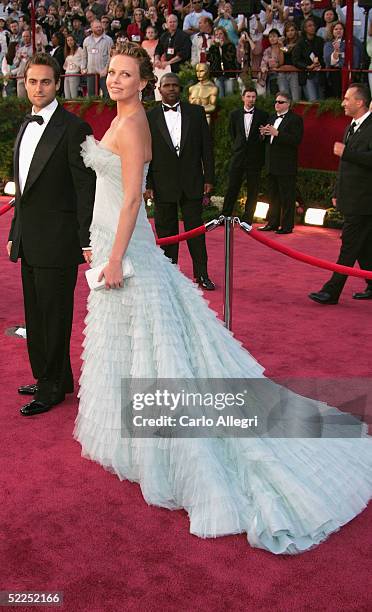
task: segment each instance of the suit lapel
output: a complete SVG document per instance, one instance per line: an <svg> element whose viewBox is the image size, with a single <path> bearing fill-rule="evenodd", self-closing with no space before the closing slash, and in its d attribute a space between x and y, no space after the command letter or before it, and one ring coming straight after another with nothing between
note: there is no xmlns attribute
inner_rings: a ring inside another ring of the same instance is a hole
<svg viewBox="0 0 372 612"><path fill-rule="evenodd" d="M240 109L239 112L239 114L237 118L238 122L238 127L244 139L246 139L245 129L244 120L244 109Z"/></svg>
<svg viewBox="0 0 372 612"><path fill-rule="evenodd" d="M184 104L180 103L181 113L181 136L180 149L180 153L181 155L186 140L188 131L191 123L189 114L187 111L187 109Z"/></svg>
<svg viewBox="0 0 372 612"><path fill-rule="evenodd" d="M161 134L172 151L173 152L175 153L175 151L165 119L161 104L158 107L158 115L156 121L159 130Z"/></svg>
<svg viewBox="0 0 372 612"><path fill-rule="evenodd" d="M256 127L259 123L258 114L256 109L255 107L253 114L250 130L250 135L251 133L253 134ZM243 120L244 122L244 119Z"/></svg>
<svg viewBox="0 0 372 612"><path fill-rule="evenodd" d="M28 124L29 123L25 121L21 126L17 135L16 140L14 146L13 163L14 171L14 177L16 188L17 193L19 193L19 155L20 143L23 135Z"/></svg>
<svg viewBox="0 0 372 612"><path fill-rule="evenodd" d="M62 107L58 106L51 118L36 148L29 170L25 186L24 185L23 195L35 182L38 178L65 132L66 126L63 121L63 117L64 113Z"/></svg>
<svg viewBox="0 0 372 612"><path fill-rule="evenodd" d="M288 111L284 116L278 127L278 131L282 131L280 130L283 129L283 128L290 119L290 111Z"/></svg>
<svg viewBox="0 0 372 612"><path fill-rule="evenodd" d="M346 138L351 124L347 127L344 134L343 143L347 144L356 143L361 136L364 132L367 127L371 124L372 120L372 112L362 123L358 129L356 130L352 136L350 136L346 143Z"/></svg>

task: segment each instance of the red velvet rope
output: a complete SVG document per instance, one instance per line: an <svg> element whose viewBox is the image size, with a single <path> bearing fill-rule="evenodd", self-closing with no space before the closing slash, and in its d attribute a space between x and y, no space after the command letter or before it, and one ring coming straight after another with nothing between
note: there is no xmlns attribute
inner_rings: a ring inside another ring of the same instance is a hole
<svg viewBox="0 0 372 612"><path fill-rule="evenodd" d="M259 231L252 229L248 234L257 241L281 253L299 261L315 266L345 275L368 279L372 279L372 271L363 270L329 262L325 260L308 255L302 253L269 238Z"/></svg>
<svg viewBox="0 0 372 612"><path fill-rule="evenodd" d="M156 244L162 246L179 243L180 242L206 233L206 229L205 224L199 227L177 235L163 238L159 238L156 240Z"/></svg>
<svg viewBox="0 0 372 612"><path fill-rule="evenodd" d="M6 213L6 212L12 208L12 205L8 204L4 204L4 205L0 207L0 216L1 216Z"/></svg>

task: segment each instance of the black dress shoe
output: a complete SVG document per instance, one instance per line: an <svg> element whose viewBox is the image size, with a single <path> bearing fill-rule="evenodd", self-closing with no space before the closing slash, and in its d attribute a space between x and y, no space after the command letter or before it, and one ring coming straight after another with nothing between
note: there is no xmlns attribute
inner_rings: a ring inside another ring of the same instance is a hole
<svg viewBox="0 0 372 612"><path fill-rule="evenodd" d="M52 404L48 404L40 401L34 400L27 404L20 409L20 413L24 416L31 416L43 413L48 411L52 408Z"/></svg>
<svg viewBox="0 0 372 612"><path fill-rule="evenodd" d="M338 299L333 298L328 292L320 291L318 292L314 292L309 294L308 297L314 301L321 304L329 304L329 305L333 304L333 305L338 303Z"/></svg>
<svg viewBox="0 0 372 612"><path fill-rule="evenodd" d="M267 225L256 228L261 231L277 231L278 229L278 227L277 226L273 226L269 224L267 224Z"/></svg>
<svg viewBox="0 0 372 612"><path fill-rule="evenodd" d="M20 409L20 413L24 416L31 416L43 413L48 411L54 406L64 401L64 395L51 401L45 402L38 400L33 400L29 403L25 405Z"/></svg>
<svg viewBox="0 0 372 612"><path fill-rule="evenodd" d="M372 299L372 289L367 288L364 292L358 292L353 294L353 299L361 300L365 300Z"/></svg>
<svg viewBox="0 0 372 612"><path fill-rule="evenodd" d="M215 290L215 284L206 276L201 276L196 278L196 282L197 282L199 286L206 290L211 291Z"/></svg>
<svg viewBox="0 0 372 612"><path fill-rule="evenodd" d="M37 392L38 388L37 384L32 384L28 385L20 386L18 389L18 393L24 395L33 395Z"/></svg>
<svg viewBox="0 0 372 612"><path fill-rule="evenodd" d="M287 229L281 228L283 229L279 229L274 233L282 235L285 234L289 234L293 232L293 230L291 229Z"/></svg>

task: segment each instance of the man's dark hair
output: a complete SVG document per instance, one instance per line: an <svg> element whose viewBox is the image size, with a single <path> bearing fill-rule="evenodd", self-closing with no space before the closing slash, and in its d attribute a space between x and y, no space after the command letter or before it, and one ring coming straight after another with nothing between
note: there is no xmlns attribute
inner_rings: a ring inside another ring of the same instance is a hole
<svg viewBox="0 0 372 612"><path fill-rule="evenodd" d="M362 100L363 100L364 105L367 109L368 108L371 100L370 90L369 89L365 84L361 83L351 83L348 87L348 89L354 88L352 89L356 90L355 97Z"/></svg>
<svg viewBox="0 0 372 612"><path fill-rule="evenodd" d="M254 86L248 86L244 88L242 92L242 96L249 92L255 93L257 96L257 92Z"/></svg>
<svg viewBox="0 0 372 612"><path fill-rule="evenodd" d="M286 92L282 91L278 91L275 96L275 101L278 97L282 97L286 99L287 101L287 102L291 103L291 96Z"/></svg>
<svg viewBox="0 0 372 612"><path fill-rule="evenodd" d="M57 61L53 57L46 53L37 53L30 57L27 62L25 66L24 75L25 79L27 79L27 73L30 67L36 65L49 66L53 71L54 77L56 84L60 80L61 70L59 65Z"/></svg>
<svg viewBox="0 0 372 612"><path fill-rule="evenodd" d="M171 78L175 81L176 81L179 86L181 86L181 82L179 77L177 73L174 73L170 72L165 74L160 78L160 83L158 84L162 85L163 82L168 79Z"/></svg>

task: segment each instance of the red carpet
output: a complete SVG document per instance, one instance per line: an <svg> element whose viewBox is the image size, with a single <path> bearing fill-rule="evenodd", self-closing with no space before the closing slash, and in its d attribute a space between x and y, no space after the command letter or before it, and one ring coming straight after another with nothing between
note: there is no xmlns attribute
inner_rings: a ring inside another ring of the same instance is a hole
<svg viewBox="0 0 372 612"><path fill-rule="evenodd" d="M80 458L80 447L71 438L77 407L75 396L49 413L30 419L23 418L17 413L22 402L16 392L18 384L31 382L24 340L4 335L6 329L23 321L23 315L18 266L8 262L3 248L0 255L1 309L1 460L0 483L1 489L0 590L64 590L64 610L71 612L116 612L120 610L189 610L366 611L371 609L372 506L317 549L296 557L278 557L249 547L244 536L202 540L190 535L186 514L147 506L137 485L120 481L97 465ZM360 303L351 299L351 292L365 288L359 279L349 279L339 305L324 307L313 303L305 296L309 291L318 290L329 274L290 260L261 246L238 230L236 237L234 331L256 358L266 366L268 375L278 378L296 378L292 385L312 384L310 378L320 381L315 392L330 403L340 405L368 392L364 377L370 376L372 335L370 323L372 302ZM292 236L276 237L297 249L334 261L339 248L338 231L300 227ZM211 276L218 284L218 291L208 294L212 307L221 312L223 256L222 229L207 235ZM74 372L78 378L82 324L87 290L81 277L77 293L72 349ZM0 241L5 245L10 213L0 218ZM192 271L186 248L182 245L181 267L188 274Z"/></svg>

